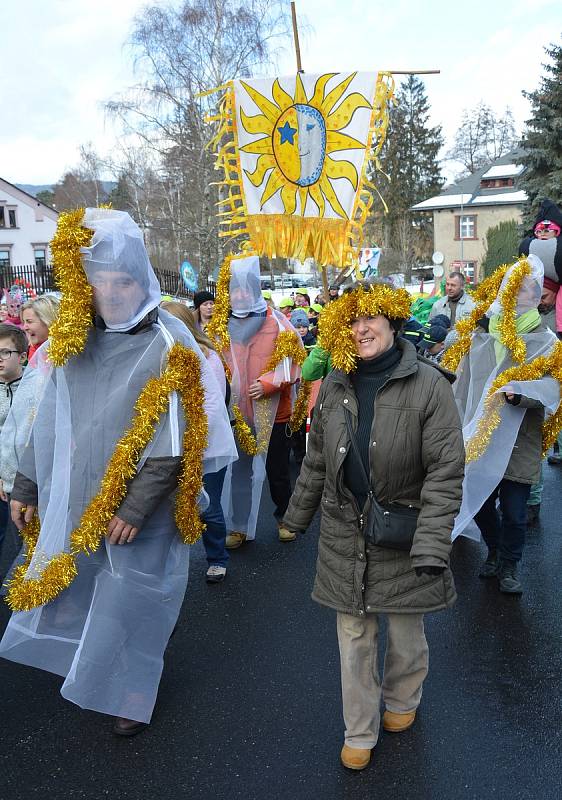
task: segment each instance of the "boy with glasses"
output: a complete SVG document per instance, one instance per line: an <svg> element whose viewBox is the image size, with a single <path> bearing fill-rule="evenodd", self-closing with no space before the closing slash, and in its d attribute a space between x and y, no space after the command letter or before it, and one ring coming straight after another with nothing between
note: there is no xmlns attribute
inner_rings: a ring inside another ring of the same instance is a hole
<svg viewBox="0 0 562 800"><path fill-rule="evenodd" d="M3 427L13 402L14 395L20 384L25 363L28 344L27 338L24 332L15 326L7 324L0 324L0 431ZM17 464L14 465L13 474L5 474L4 463L0 467L0 555L8 526L8 495L11 490Z"/></svg>

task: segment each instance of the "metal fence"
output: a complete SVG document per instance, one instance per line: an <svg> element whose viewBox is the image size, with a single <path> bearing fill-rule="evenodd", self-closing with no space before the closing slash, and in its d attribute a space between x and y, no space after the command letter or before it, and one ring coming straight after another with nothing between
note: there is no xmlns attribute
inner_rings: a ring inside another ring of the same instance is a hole
<svg viewBox="0 0 562 800"><path fill-rule="evenodd" d="M56 291L52 265L39 266L35 265L12 265L0 267L0 294L5 289L9 289L13 286L19 284L23 289L32 290L37 294L41 294L52 291ZM155 268L153 269L160 284L162 293L183 299L193 299L193 294L185 286L178 272ZM216 282L209 280L206 287L214 296L216 292Z"/></svg>

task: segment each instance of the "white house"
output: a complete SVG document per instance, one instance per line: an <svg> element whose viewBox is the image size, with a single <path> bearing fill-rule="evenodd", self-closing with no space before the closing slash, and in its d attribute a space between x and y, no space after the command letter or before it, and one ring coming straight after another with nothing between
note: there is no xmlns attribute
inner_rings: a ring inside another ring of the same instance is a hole
<svg viewBox="0 0 562 800"><path fill-rule="evenodd" d="M49 243L55 234L58 216L57 212L34 197L0 177L0 268L30 265L41 268L50 262Z"/></svg>

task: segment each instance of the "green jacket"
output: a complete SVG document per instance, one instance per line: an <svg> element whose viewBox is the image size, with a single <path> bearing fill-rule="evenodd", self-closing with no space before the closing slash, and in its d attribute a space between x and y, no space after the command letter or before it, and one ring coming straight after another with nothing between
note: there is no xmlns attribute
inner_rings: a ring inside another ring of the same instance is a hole
<svg viewBox="0 0 562 800"><path fill-rule="evenodd" d="M452 575L448 567L453 520L460 507L464 464L464 449L460 422L450 385L453 375L417 356L413 344L397 339L403 358L377 395L371 435L370 460L372 486L377 498L383 504L393 502L420 507L418 525L410 553L366 545L359 523L359 508L343 481L343 464L350 446L344 414L346 407L351 412L354 428L357 424L357 402L350 377L336 369L323 382L316 405L305 459L283 523L291 530L306 530L318 508L322 509L316 577L312 597L320 603L342 612L360 616L372 612L421 613L441 609L452 604L456 598ZM415 566L448 566L440 576L416 575Z"/></svg>

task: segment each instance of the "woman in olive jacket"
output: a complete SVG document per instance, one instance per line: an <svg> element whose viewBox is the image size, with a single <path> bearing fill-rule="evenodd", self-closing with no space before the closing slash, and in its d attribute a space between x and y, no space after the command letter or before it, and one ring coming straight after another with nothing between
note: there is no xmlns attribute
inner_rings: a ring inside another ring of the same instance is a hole
<svg viewBox="0 0 562 800"><path fill-rule="evenodd" d="M343 296L324 311L320 332L320 345L330 350L335 369L325 378L317 402L306 455L284 522L288 530L305 531L320 505L322 509L316 578L312 598L336 610L341 669L345 741L341 756L342 764L355 770L367 766L379 734L381 693L386 707L382 726L389 731L403 731L413 723L428 668L428 649L423 626L423 614L448 607L457 599L449 566L453 520L460 507L464 462L464 449L460 422L450 384L455 377L418 356L414 347L397 335L402 322L409 314L409 304L400 291L373 285ZM379 503L386 507L409 506L420 510L410 552L366 544L362 529L362 512L367 496L365 472L370 476L370 486ZM387 644L382 684L377 672L377 650L380 614L387 614ZM342 338L346 336L354 352L348 372L336 367L349 365L350 359L341 356ZM356 448L351 443L349 427L354 433Z"/></svg>

